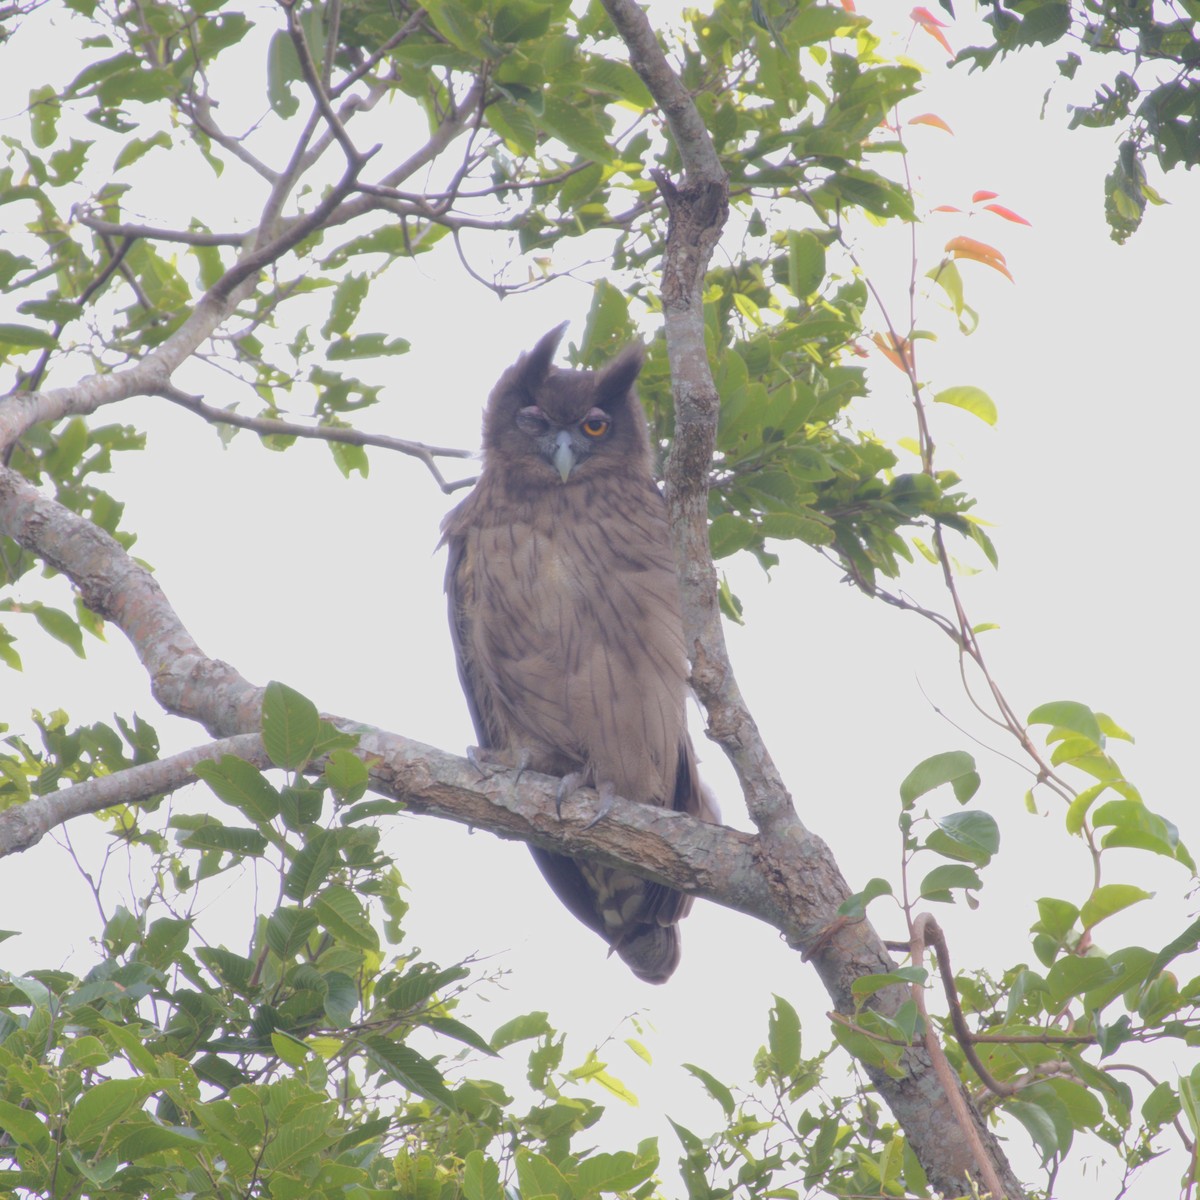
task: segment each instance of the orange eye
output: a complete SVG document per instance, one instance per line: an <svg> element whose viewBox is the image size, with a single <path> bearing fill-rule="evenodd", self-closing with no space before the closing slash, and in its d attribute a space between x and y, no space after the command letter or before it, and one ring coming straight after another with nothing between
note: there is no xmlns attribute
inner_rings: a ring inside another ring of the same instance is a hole
<svg viewBox="0 0 1200 1200"><path fill-rule="evenodd" d="M604 436L607 432L610 426L609 419L602 417L590 417L581 423L581 427L584 433L591 438L598 438Z"/></svg>

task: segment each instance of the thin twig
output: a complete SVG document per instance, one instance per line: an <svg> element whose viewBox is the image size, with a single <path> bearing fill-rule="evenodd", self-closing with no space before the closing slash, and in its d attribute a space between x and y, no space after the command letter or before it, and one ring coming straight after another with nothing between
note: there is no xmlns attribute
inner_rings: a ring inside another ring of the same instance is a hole
<svg viewBox="0 0 1200 1200"><path fill-rule="evenodd" d="M205 231L173 229L135 223L112 223L92 216L82 209L76 209L75 216L83 226L101 235L135 239L140 238L206 247L228 246L241 247L247 238L247 233L214 233Z"/></svg>
<svg viewBox="0 0 1200 1200"><path fill-rule="evenodd" d="M447 494L472 485L475 477L447 482L436 465L435 458L442 457L465 459L473 456L473 452L464 449L432 446L409 440L337 427L304 425L272 418L248 416L208 405L199 398L170 387L162 390L161 394L172 403L195 413L211 423L229 425L254 431L262 436L280 436L304 438L361 446L372 446L397 452L419 459L432 474L440 489Z"/></svg>

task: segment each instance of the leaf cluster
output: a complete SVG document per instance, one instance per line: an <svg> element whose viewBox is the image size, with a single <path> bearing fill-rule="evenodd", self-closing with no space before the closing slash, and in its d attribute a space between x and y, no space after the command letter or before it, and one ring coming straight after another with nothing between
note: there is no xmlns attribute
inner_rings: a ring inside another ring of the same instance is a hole
<svg viewBox="0 0 1200 1200"><path fill-rule="evenodd" d="M465 991L481 985L467 964L438 968L405 946L403 883L383 852L374 819L385 805L364 798L366 767L352 752L354 739L330 729L305 697L272 683L264 701L264 742L287 780L281 784L245 761L227 757L202 772L222 806L218 814L171 809L169 841L136 835L146 810L121 814L126 838L153 849L158 887L136 907L116 906L105 922L95 963L82 977L47 969L0 980L0 1189L63 1196L406 1196L502 1198L510 1181L524 1192L584 1200L609 1192L648 1197L659 1158L652 1138L631 1151L599 1154L573 1143L603 1112L578 1089L589 1082L629 1095L593 1053L579 1068L563 1068L565 1042L540 1012L511 1019L486 1037L456 1015ZM211 889L230 886L248 870L276 879L277 903L254 913L252 941L243 951L208 939L200 912ZM62 715L45 723L46 760L33 785L42 792L92 754L111 770L120 765L94 729L68 732ZM525 1043L531 1105L521 1108L501 1084L478 1074L479 1065ZM319 759L325 764L314 779L302 773Z"/></svg>
<svg viewBox="0 0 1200 1200"><path fill-rule="evenodd" d="M1200 165L1200 8L1191 0L1165 5L1109 0L1082 4L1066 0L1018 0L992 5L985 17L995 40L988 46L967 48L956 60L987 68L998 58L1028 46L1051 45L1067 40L1084 51L1070 50L1057 62L1061 78L1072 81L1085 59L1113 56L1124 65L1097 87L1092 102L1071 105L1070 127L1118 129L1120 141L1112 172L1105 178L1105 214L1113 240L1122 243L1138 229L1148 206L1164 203L1147 178L1145 163L1154 160L1163 171Z"/></svg>

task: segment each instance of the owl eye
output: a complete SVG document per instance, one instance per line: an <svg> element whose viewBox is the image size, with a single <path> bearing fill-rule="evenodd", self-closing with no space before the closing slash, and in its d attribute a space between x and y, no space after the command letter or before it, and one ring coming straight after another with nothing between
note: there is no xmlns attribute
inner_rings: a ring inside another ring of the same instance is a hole
<svg viewBox="0 0 1200 1200"><path fill-rule="evenodd" d="M592 409L579 426L587 437L595 439L603 437L609 430L611 423L609 417L599 409Z"/></svg>
<svg viewBox="0 0 1200 1200"><path fill-rule="evenodd" d="M518 426L530 433L541 433L548 425L548 420L538 405L532 405L519 410L516 419Z"/></svg>

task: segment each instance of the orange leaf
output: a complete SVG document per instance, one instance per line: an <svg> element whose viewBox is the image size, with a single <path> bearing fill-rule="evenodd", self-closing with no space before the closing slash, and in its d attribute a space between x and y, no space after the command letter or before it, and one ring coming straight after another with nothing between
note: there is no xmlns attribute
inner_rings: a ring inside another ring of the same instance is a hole
<svg viewBox="0 0 1200 1200"><path fill-rule="evenodd" d="M953 136L953 131L947 123L941 118L935 114L931 113L925 113L912 118L908 122L909 125L929 125L943 130Z"/></svg>
<svg viewBox="0 0 1200 1200"><path fill-rule="evenodd" d="M953 49L941 30L946 25L925 8L919 7L913 9L910 15L911 19L926 32L941 44L948 54L954 55Z"/></svg>
<svg viewBox="0 0 1200 1200"><path fill-rule="evenodd" d="M854 0L841 0L842 7L845 11L852 12L856 12Z"/></svg>
<svg viewBox="0 0 1200 1200"><path fill-rule="evenodd" d="M945 247L946 251L961 252L968 252L979 258L991 258L1003 264L1007 261L1001 251L987 244L965 236L958 236L948 241Z"/></svg>
<svg viewBox="0 0 1200 1200"><path fill-rule="evenodd" d="M876 333L872 335L872 340L884 356L895 366L900 370L908 374L913 370L911 344L903 339L895 340L891 334Z"/></svg>
<svg viewBox="0 0 1200 1200"><path fill-rule="evenodd" d="M951 205L939 205L930 210L933 212L942 212L959 213L963 210Z"/></svg>
<svg viewBox="0 0 1200 1200"><path fill-rule="evenodd" d="M996 270L1013 282L1013 278L1006 265L1006 260L1001 252L986 244L964 236L952 238L944 248L956 258L963 258L979 262Z"/></svg>
<svg viewBox="0 0 1200 1200"><path fill-rule="evenodd" d="M992 212L1006 220L1016 223L1027 225L1027 226L1032 224L1026 219L1007 207L996 204L988 204L983 206L988 211Z"/></svg>
<svg viewBox="0 0 1200 1200"><path fill-rule="evenodd" d="M999 195L996 192L987 190L976 190L972 196L972 202L977 203L983 200L989 200L994 199Z"/></svg>

